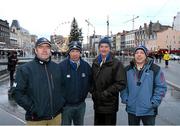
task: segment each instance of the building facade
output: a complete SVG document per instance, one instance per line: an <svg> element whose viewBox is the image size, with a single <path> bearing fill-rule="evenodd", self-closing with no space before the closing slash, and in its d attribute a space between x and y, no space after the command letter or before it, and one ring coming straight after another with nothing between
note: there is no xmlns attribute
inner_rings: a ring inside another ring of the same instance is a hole
<svg viewBox="0 0 180 126"><path fill-rule="evenodd" d="M13 20L10 28L12 33L16 34L16 36L18 48L23 49L24 53L26 56L31 55L32 55L33 45L31 42L31 36L28 30L27 30L20 26L19 22L17 21L19 20Z"/></svg>
<svg viewBox="0 0 180 126"><path fill-rule="evenodd" d="M157 35L156 39L147 41L147 44L146 42L148 49L149 49L153 51L156 51L160 49L176 50L180 50L180 31L177 31L172 28L173 27L169 27L165 30L163 30L155 33L157 33Z"/></svg>
<svg viewBox="0 0 180 126"><path fill-rule="evenodd" d="M173 25L173 29L177 31L180 31L180 12L178 12L176 16L174 18Z"/></svg>
<svg viewBox="0 0 180 126"><path fill-rule="evenodd" d="M0 48L8 48L10 45L10 35L9 24L5 19L5 21L0 19Z"/></svg>

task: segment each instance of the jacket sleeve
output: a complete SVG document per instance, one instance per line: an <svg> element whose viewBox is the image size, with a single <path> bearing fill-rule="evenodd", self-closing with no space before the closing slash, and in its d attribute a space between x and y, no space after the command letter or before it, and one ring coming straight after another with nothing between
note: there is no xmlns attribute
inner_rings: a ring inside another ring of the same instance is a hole
<svg viewBox="0 0 180 126"><path fill-rule="evenodd" d="M125 89L126 85L126 78L125 69L123 65L122 66L121 62L118 61L117 66L115 68L113 75L112 75L114 79L113 80L113 84L103 92L105 96L106 94L106 96L108 95L112 95L118 93L124 89Z"/></svg>
<svg viewBox="0 0 180 126"><path fill-rule="evenodd" d="M127 104L128 100L128 87L127 87L123 90L122 90L120 94L121 98L121 102L125 104Z"/></svg>
<svg viewBox="0 0 180 126"><path fill-rule="evenodd" d="M160 104L162 100L166 93L167 89L167 84L166 84L164 75L162 71L161 72L161 68L155 78L155 83L153 89L153 95L151 101L153 107L158 107Z"/></svg>
<svg viewBox="0 0 180 126"><path fill-rule="evenodd" d="M19 67L17 70L16 75L15 84L13 88L14 88L13 95L14 98L17 103L27 111L30 111L34 112L34 108L35 110L33 103L33 102L30 97L29 98L27 91L28 93L28 79L26 74L22 67Z"/></svg>
<svg viewBox="0 0 180 126"><path fill-rule="evenodd" d="M92 79L93 81L92 74L92 69L89 65L88 69L90 70L88 70L89 74L89 80L88 78L89 82L89 93L92 93L92 86L93 82Z"/></svg>

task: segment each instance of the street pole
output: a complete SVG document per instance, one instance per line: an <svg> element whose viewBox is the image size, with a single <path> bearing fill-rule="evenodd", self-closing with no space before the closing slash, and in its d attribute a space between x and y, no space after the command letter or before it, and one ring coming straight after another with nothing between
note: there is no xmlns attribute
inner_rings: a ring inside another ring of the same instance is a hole
<svg viewBox="0 0 180 126"><path fill-rule="evenodd" d="M107 16L107 37L109 37L109 16Z"/></svg>

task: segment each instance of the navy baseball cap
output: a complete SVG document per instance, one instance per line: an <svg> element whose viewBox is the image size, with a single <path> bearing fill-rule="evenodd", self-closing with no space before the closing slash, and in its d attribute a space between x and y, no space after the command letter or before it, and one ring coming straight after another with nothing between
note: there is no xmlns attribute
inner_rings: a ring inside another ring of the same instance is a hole
<svg viewBox="0 0 180 126"><path fill-rule="evenodd" d="M44 37L42 37L38 39L35 45L35 47L36 47L42 44L49 44L51 47L51 42L47 39Z"/></svg>
<svg viewBox="0 0 180 126"><path fill-rule="evenodd" d="M80 51L81 53L82 49L82 44L78 41L71 41L68 46L69 46L69 53L72 49L76 49Z"/></svg>

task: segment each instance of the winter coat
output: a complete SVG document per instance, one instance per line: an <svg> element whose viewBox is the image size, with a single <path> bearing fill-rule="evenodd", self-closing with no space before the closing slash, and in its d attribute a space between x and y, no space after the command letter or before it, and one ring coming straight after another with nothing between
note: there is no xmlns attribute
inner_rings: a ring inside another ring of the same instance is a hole
<svg viewBox="0 0 180 126"><path fill-rule="evenodd" d="M100 113L113 113L118 111L119 103L119 91L123 90L125 88L126 84L126 80L125 71L123 66L118 59L115 58L110 54L107 58L106 62L101 65L103 66L100 66L100 64L99 59L100 55L93 61L92 70L93 77L92 96L92 100L93 98L95 112Z"/></svg>
<svg viewBox="0 0 180 126"><path fill-rule="evenodd" d="M135 66L135 63L133 62L128 66L126 68L127 80L127 84L128 82L127 88L122 91L121 94L122 103L125 103L126 105L126 111L137 116L156 115L157 113L157 108L160 104L162 100L163 96L164 97L167 90L167 86L165 80L164 75L160 68L160 67L153 63L153 60L149 59L147 63L145 65L142 70L138 71ZM156 68L154 69L159 69L156 75L154 75L155 73L156 72L151 69L152 66Z"/></svg>
<svg viewBox="0 0 180 126"><path fill-rule="evenodd" d="M86 62L84 60L80 59L80 64L78 68L70 61L69 57L67 58L59 64L61 71L63 71L62 76L63 80L62 81L63 89L65 93L66 105L77 105L85 101L85 100L90 89L91 81L91 69L90 65Z"/></svg>
<svg viewBox="0 0 180 126"><path fill-rule="evenodd" d="M65 102L63 95L62 96L61 80L60 76L61 72L57 64L51 61L45 62L41 61L37 58L34 59L34 60L20 66L17 70L15 82L16 84L13 93L13 95L17 103L26 110L26 120L38 121L39 120L48 120L53 118L59 114L61 112Z"/></svg>
<svg viewBox="0 0 180 126"><path fill-rule="evenodd" d="M170 56L167 52L165 55L164 53L163 59L166 60L170 60Z"/></svg>

